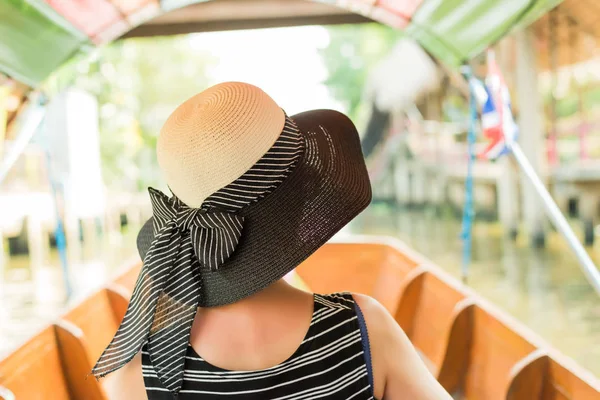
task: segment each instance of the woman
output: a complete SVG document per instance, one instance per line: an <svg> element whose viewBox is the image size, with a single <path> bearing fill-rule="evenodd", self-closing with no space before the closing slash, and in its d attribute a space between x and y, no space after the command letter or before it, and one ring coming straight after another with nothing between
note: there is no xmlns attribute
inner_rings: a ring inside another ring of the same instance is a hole
<svg viewBox="0 0 600 400"><path fill-rule="evenodd" d="M291 287L282 278L327 241L370 203L371 191L357 132L349 119L338 112L323 110L306 112L290 118L261 90L245 83L224 83L208 89L181 104L164 124L157 142L157 158L172 197L150 188L153 216L140 231L138 245L144 264L125 317L114 338L100 358L93 371L96 376L103 376L127 364L141 351L142 374L149 399L231 398L236 399L397 399L446 399L450 398L428 372L398 325L378 303L366 296L349 294L313 295Z"/></svg>

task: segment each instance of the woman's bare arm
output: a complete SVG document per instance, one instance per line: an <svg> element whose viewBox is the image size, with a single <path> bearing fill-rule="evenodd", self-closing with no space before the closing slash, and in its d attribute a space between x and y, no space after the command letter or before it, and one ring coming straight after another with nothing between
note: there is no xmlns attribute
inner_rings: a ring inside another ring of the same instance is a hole
<svg viewBox="0 0 600 400"><path fill-rule="evenodd" d="M401 399L430 400L452 400L450 396L431 374L421 359L406 335L389 313L380 303L368 296L357 294L353 294L354 298L363 312L369 336L373 368L375 396L380 399L390 400Z"/></svg>

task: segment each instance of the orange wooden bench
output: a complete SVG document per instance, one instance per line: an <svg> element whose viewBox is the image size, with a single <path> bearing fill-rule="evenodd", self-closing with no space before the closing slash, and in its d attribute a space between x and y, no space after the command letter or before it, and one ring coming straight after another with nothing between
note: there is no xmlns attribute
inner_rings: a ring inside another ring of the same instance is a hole
<svg viewBox="0 0 600 400"><path fill-rule="evenodd" d="M411 280L407 283L395 316L396 320L403 329L415 347L419 352L431 372L450 393L459 387L461 378L466 368L467 357L469 348L469 340L472 324L472 315L473 301L467 298L463 292L444 281L431 272L422 272L412 276Z"/></svg>
<svg viewBox="0 0 600 400"><path fill-rule="evenodd" d="M136 263L131 266L127 266L127 269L119 274L113 281L116 284L124 288L129 292L129 296L126 296L128 300L132 292L142 267L142 261Z"/></svg>
<svg viewBox="0 0 600 400"><path fill-rule="evenodd" d="M81 399L92 400L102 400L106 398L102 388L96 379L88 375L90 371L87 364L85 350L81 345L81 331L67 323L59 323L48 327L0 362L0 385L10 391L16 399L39 400L51 398L55 400L77 400Z"/></svg>
<svg viewBox="0 0 600 400"><path fill-rule="evenodd" d="M127 292L117 286L109 288L104 288L88 297L82 302L65 314L62 318L72 323L82 330L85 340L86 350L91 363L95 363L116 332L117 329L124 316L128 305Z"/></svg>
<svg viewBox="0 0 600 400"><path fill-rule="evenodd" d="M296 273L311 290L318 293L327 293L345 291L366 294L375 298L392 313L394 314L402 293L402 289L408 274L417 267L418 262L410 258L393 247L383 243L372 242L359 244L349 243L327 243L295 269Z"/></svg>
<svg viewBox="0 0 600 400"><path fill-rule="evenodd" d="M116 285L101 290L92 295L62 317L77 327L83 332L82 343L87 355L87 367L89 372L116 332L125 314L127 308L129 295L125 289ZM133 399L144 398L145 392L141 376L134 375L140 373L142 367L130 363L121 369L112 373L99 381L110 399Z"/></svg>
<svg viewBox="0 0 600 400"><path fill-rule="evenodd" d="M540 400L600 400L600 382L592 377L588 379L583 378L584 372L575 373L551 357L548 357L543 366L545 367L544 376L545 377Z"/></svg>
<svg viewBox="0 0 600 400"><path fill-rule="evenodd" d="M539 374L540 366L540 360L544 358L544 354L530 341L519 334L496 316L477 305L472 309L472 330L466 370L463 384L459 391L466 399L480 399L493 400L516 399L530 400L539 398L543 377Z"/></svg>

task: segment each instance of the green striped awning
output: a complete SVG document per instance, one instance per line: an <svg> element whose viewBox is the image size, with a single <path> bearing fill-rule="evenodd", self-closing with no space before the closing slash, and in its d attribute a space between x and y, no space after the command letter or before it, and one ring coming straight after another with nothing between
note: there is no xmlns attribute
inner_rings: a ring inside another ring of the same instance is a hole
<svg viewBox="0 0 600 400"><path fill-rule="evenodd" d="M0 5L0 71L31 86L35 86L42 82L48 75L82 48L108 42L147 20L167 11L197 2L193 0L86 0L1 0ZM456 66L475 55L517 26L528 25L563 0L331 0L322 2L336 5L405 31L407 35L416 39L425 49L442 62L450 66Z"/></svg>

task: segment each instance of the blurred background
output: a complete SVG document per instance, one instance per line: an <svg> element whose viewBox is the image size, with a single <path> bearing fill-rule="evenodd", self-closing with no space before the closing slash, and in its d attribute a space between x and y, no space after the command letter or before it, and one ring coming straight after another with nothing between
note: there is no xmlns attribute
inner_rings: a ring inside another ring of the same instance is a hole
<svg viewBox="0 0 600 400"><path fill-rule="evenodd" d="M0 101L0 359L138 257L134 241L140 226L150 215L147 186L164 188L154 150L158 133L167 116L184 100L218 82L237 80L255 84L267 92L291 115L308 109L331 108L348 114L358 126L373 185L374 203L347 228L347 232L396 236L473 288L595 374L600 376L600 301L564 240L550 225L537 198L510 157L485 157L489 140L477 126L474 160L468 156L468 135L470 120L469 86L460 73L460 65L468 65L476 78L485 79L489 62L485 50L492 47L512 97L521 146L597 266L600 262L600 225L600 61L598 47L600 7L592 1L542 1L526 7L522 1L348 1L329 4L300 1L265 1L155 2L88 1L85 6L76 2L3 0L0 12ZM472 249L468 266L463 259L464 205L473 197ZM64 40L62 56L47 43ZM28 47L21 59L5 49ZM470 175L473 179L472 197L464 187Z"/></svg>

